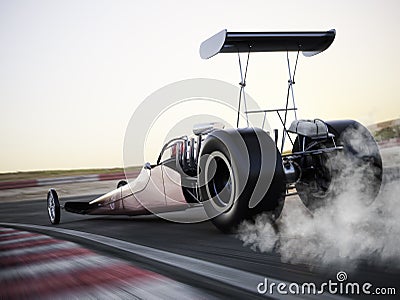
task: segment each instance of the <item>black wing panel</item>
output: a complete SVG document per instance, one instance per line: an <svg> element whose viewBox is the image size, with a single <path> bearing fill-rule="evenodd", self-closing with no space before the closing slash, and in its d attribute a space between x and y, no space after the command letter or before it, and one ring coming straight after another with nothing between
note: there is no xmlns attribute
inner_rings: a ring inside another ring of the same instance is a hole
<svg viewBox="0 0 400 300"><path fill-rule="evenodd" d="M336 34L335 30L326 31L294 32L230 32L223 30L202 43L200 47L200 55L202 59L207 59L219 53L256 52L301 51L307 56L311 56L319 53L327 49L332 43Z"/></svg>

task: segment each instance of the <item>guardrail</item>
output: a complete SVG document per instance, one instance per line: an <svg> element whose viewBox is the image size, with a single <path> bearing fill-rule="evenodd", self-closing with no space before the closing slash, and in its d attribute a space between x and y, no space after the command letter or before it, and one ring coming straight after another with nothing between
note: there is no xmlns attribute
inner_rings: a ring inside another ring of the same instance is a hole
<svg viewBox="0 0 400 300"><path fill-rule="evenodd" d="M377 142L380 148L388 148L393 147L400 146L400 138L393 138L391 139Z"/></svg>
<svg viewBox="0 0 400 300"><path fill-rule="evenodd" d="M8 181L0 182L0 190L21 188L30 187L45 186L61 184L79 183L84 182L104 181L111 180L122 180L126 178L125 173L121 172L120 173L102 174L85 175L77 176L69 176L53 178L48 178L28 180ZM134 171L130 176L137 177L140 171Z"/></svg>

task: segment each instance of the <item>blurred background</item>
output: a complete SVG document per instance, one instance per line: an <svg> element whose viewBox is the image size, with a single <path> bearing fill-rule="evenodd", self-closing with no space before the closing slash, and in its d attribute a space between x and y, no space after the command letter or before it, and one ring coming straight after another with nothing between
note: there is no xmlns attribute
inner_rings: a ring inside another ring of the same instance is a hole
<svg viewBox="0 0 400 300"><path fill-rule="evenodd" d="M221 55L206 61L200 59L198 51L201 42L224 28L233 31L337 30L336 40L326 52L311 58L300 57L295 88L299 118L345 119L352 118L369 125L400 118L397 90L398 53L400 49L399 1L336 1L217 1L104 1L0 0L0 173L32 170L122 167L122 151L124 135L129 119L137 106L154 91L170 83L189 78L215 78L237 85L240 79L236 55ZM267 55L255 54L251 56L246 90L263 108L282 107L286 96L287 74L285 53ZM399 137L395 136L380 134L381 140ZM378 124L373 129L383 129Z"/></svg>

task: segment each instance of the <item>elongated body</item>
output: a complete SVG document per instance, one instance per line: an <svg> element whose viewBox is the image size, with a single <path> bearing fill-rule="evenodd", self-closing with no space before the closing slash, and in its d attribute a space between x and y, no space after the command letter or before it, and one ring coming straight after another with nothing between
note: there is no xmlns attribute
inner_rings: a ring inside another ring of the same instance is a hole
<svg viewBox="0 0 400 300"><path fill-rule="evenodd" d="M66 202L64 206L65 210L74 213L96 215L106 215L110 214L131 215L149 214L157 212L185 209L189 207L182 192L181 185L181 179L179 173L164 165L158 165L153 167L143 167L138 177L130 183L122 186L89 202Z"/></svg>

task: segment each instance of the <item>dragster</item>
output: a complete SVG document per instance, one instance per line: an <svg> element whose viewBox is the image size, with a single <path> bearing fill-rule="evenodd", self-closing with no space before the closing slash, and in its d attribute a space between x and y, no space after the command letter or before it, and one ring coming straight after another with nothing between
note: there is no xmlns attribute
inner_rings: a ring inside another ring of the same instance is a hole
<svg viewBox="0 0 400 300"><path fill-rule="evenodd" d="M267 213L273 221L280 216L286 197L297 194L306 207L312 212L317 209L335 194L335 186L344 177L335 161L339 155L346 160L346 167L365 170L365 205L374 201L380 189L382 178L382 161L378 147L371 133L361 124L353 120L343 120L325 121L318 118L311 120L298 119L293 89L299 54L309 57L319 54L328 49L335 39L336 30L307 32L230 32L223 30L203 42L200 47L201 59L208 59L220 53L238 54L241 79L236 128L225 128L223 124L217 122L194 125L193 132L185 136L175 138L166 143L161 150L158 160L153 164L145 163L138 177L130 183L120 180L116 189L89 202L66 202L61 205L56 190L50 189L47 195L47 208L50 222L57 225L60 221L61 209L71 213L94 215L140 215L189 209L194 206L203 206L212 223L223 232L234 232L242 221L252 219L260 213ZM274 114L280 121L282 129L268 132L263 127L239 126L239 115L246 106L244 93L249 56L257 52L286 52L289 77L285 102L281 108L243 111L246 117L252 114ZM241 53L247 54L246 69L239 58ZM283 152L284 144L290 142L292 149L290 153ZM296 54L295 66L291 65L289 52ZM293 121L289 124L289 117L293 114Z"/></svg>

